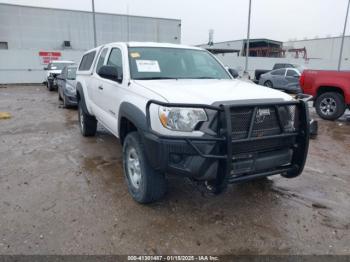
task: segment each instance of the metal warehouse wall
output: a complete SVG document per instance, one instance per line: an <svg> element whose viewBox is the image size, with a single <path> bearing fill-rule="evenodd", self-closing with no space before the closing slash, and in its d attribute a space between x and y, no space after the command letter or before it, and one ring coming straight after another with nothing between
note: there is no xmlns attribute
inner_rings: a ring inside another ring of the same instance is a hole
<svg viewBox="0 0 350 262"><path fill-rule="evenodd" d="M82 50L86 50L93 47L93 35L92 14L88 12L64 10L45 8L29 7L5 4L0 4L0 41L7 41L9 49L24 49L39 48L62 49L64 40L71 41L72 49ZM151 41L175 43L180 43L181 39L181 20L147 17L131 16L112 14L96 13L97 36L98 44L119 41Z"/></svg>
<svg viewBox="0 0 350 262"><path fill-rule="evenodd" d="M256 69L261 69L272 70L274 63L287 63L303 65L306 69L325 70L337 70L338 60L322 59L317 59L305 60L301 58L297 59L293 58L280 58L258 57L249 57L248 71L251 77L254 78L254 73ZM242 75L244 70L245 64L245 57L239 56L235 54L217 54L217 58L225 65L235 69ZM343 61L341 69L344 70L350 70L350 60L345 60L347 61Z"/></svg>
<svg viewBox="0 0 350 262"><path fill-rule="evenodd" d="M78 62L83 52L89 49L93 48L93 34L92 13L83 11L62 10L58 9L32 7L6 4L0 4L0 42L8 42L8 50L0 50L0 83L38 83L43 81L44 71L42 61L39 56L39 51L45 51L47 52L58 51L62 54L61 59L74 60ZM176 43L181 43L181 20L173 19L122 15L114 14L96 13L97 41L99 45L111 42L124 41L146 41ZM71 41L71 48L63 48L63 41Z"/></svg>
<svg viewBox="0 0 350 262"><path fill-rule="evenodd" d="M47 72L43 70L44 66L41 62L41 58L37 55L41 49L34 49L32 50L0 50L0 84L9 83L42 83L45 79L46 73ZM78 64L84 51L76 51L72 50L70 51L61 51L61 60L72 60Z"/></svg>
<svg viewBox="0 0 350 262"><path fill-rule="evenodd" d="M341 37L332 37L330 38L323 38L306 40L294 41L289 41L284 43L284 46L287 47L302 48L306 47L307 53L308 58L313 59L317 59L338 60L339 58L340 49L341 43ZM350 60L350 36L346 36L344 41L343 56L343 61Z"/></svg>

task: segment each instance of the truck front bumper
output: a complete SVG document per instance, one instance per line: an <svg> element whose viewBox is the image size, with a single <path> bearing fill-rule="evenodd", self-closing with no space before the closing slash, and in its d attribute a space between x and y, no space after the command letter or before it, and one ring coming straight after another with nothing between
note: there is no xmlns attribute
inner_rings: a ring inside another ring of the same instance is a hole
<svg viewBox="0 0 350 262"><path fill-rule="evenodd" d="M234 183L277 174L282 174L290 177L294 177L300 174L304 167L308 150L309 136L309 128L308 109L306 103L302 101L295 101L291 102L285 102L278 104L262 104L248 105L253 108L254 113L249 120L250 123L246 137L237 139L233 134L234 126L235 123L231 123L232 117L230 113L233 108L238 108L243 106L220 106L218 109L222 115L221 119L226 119L220 129L222 133L216 136L190 137L176 137L162 136L150 130L143 133L143 139L145 146L148 159L152 167L163 172L186 176L199 180L217 180L228 183ZM288 106L290 105L298 108L298 118L297 123L298 127L295 132L284 132L281 121L279 124L281 127L281 132L273 135L259 136L254 136L254 129L256 114L258 108L275 107L277 112L277 106ZM166 106L178 106L169 104Z"/></svg>

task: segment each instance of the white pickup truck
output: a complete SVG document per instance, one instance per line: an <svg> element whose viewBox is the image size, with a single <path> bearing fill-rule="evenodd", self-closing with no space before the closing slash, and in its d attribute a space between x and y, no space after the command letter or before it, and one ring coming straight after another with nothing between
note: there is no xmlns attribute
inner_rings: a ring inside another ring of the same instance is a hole
<svg viewBox="0 0 350 262"><path fill-rule="evenodd" d="M221 192L229 184L279 174L289 179L300 175L305 165L309 141L309 117L306 101L294 99L285 93L232 78L228 71L212 54L200 48L180 45L153 43L133 43L113 43L97 47L85 53L80 63L77 73L77 93L80 129L83 136L95 136L98 121L119 139L123 148L123 166L129 192L137 202L146 203L160 199L166 191L166 173L189 177L197 181L203 181L209 190L215 193Z"/></svg>

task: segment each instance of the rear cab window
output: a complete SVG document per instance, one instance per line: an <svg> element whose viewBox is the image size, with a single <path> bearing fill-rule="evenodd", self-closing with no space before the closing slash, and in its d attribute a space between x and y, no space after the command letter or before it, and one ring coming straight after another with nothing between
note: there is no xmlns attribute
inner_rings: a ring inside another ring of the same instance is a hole
<svg viewBox="0 0 350 262"><path fill-rule="evenodd" d="M79 71L88 71L90 70L94 60L96 53L95 49L94 51L88 53L84 55L79 66Z"/></svg>

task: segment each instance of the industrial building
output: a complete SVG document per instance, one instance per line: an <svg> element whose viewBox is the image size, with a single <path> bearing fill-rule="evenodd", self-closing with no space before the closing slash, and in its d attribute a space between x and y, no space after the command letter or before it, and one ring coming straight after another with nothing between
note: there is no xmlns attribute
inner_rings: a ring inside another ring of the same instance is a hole
<svg viewBox="0 0 350 262"><path fill-rule="evenodd" d="M289 63L301 65L308 69L329 70L335 70L337 69L340 52L341 41L341 37L328 37L326 38L318 38L312 39L296 40L285 42L268 39L250 39L248 72L253 79L255 69L271 69L275 63ZM247 41L246 39L237 40L214 43L199 45L200 47L205 48L214 53L225 65L237 70L242 74L244 70ZM344 46L341 65L341 70L350 70L350 36L346 36L344 40Z"/></svg>
<svg viewBox="0 0 350 262"><path fill-rule="evenodd" d="M93 24L93 17L92 12L24 6L8 4L0 4L0 83L38 83L43 81L45 73L43 69L46 63L51 59L58 59L71 60L78 62L85 51L94 47ZM101 13L96 13L97 44L100 45L105 43L121 41L145 41L175 43L181 43L181 20L175 19L148 17Z"/></svg>
<svg viewBox="0 0 350 262"><path fill-rule="evenodd" d="M249 50L249 56L256 57L303 58L307 60L314 59L337 60L339 56L341 41L341 37L329 37L325 38L321 38L298 40L292 40L287 42L283 42L269 39L250 39ZM240 40L227 41L210 44L203 44L198 46L214 51L212 53L227 53L231 52L237 54L237 56L245 56L246 52L247 41L245 38ZM346 36L344 42L343 59L346 61L350 59L350 36Z"/></svg>
<svg viewBox="0 0 350 262"><path fill-rule="evenodd" d="M282 50L283 42L273 40L269 39L250 39L249 46L249 56L260 57L282 57L283 55ZM222 42L199 45L201 47L209 50L215 53L235 53L239 56L245 56L247 47L247 39L242 39L240 40L226 41Z"/></svg>
<svg viewBox="0 0 350 262"><path fill-rule="evenodd" d="M329 60L339 60L339 55L342 36L334 37L319 38L299 40L293 40L283 43L284 49L300 49L305 48L306 52L306 59L311 60L315 59L320 60L318 59ZM344 39L344 46L342 60L346 61L350 60L350 36L346 36Z"/></svg>

